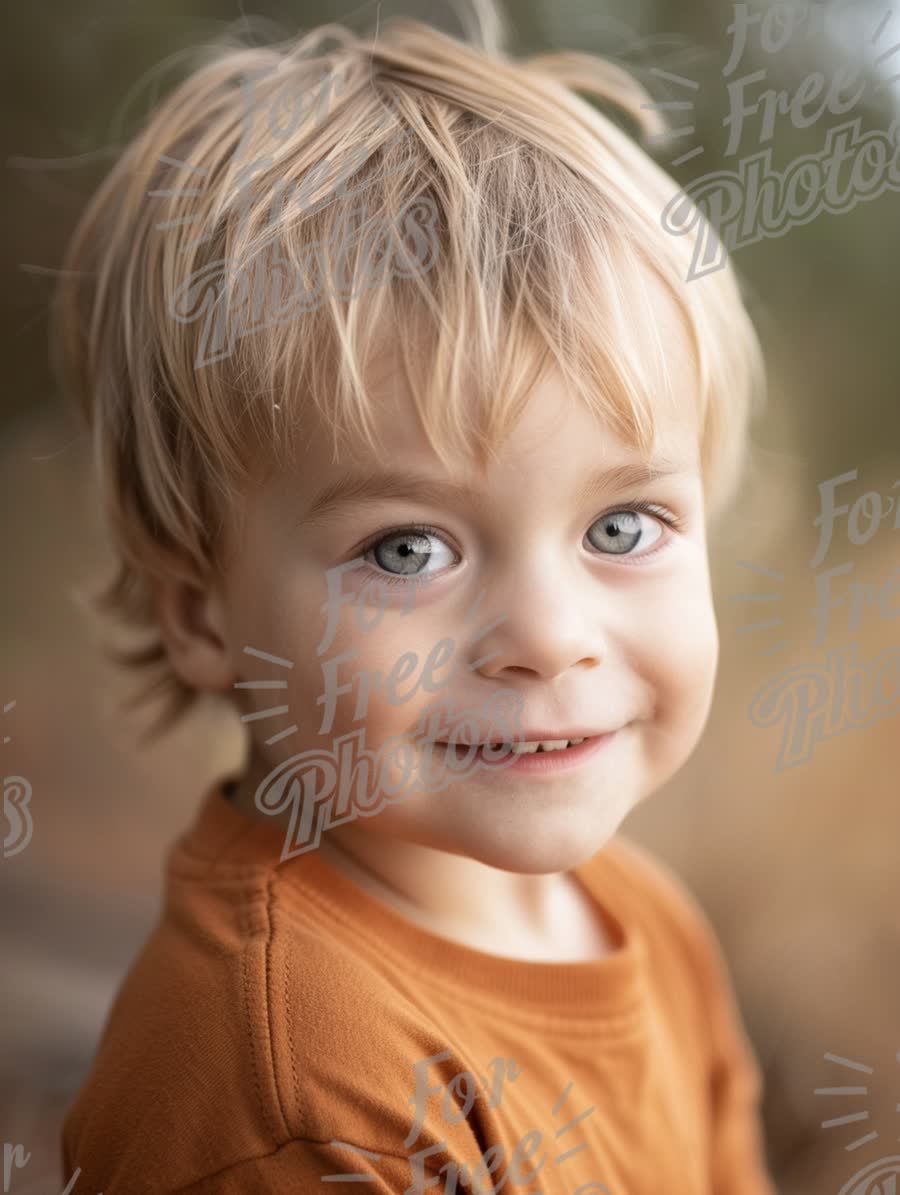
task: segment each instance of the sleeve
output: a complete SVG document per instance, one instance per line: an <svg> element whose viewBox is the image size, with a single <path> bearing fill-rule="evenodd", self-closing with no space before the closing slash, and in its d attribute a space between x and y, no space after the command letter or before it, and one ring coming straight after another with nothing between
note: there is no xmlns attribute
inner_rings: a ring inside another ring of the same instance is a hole
<svg viewBox="0 0 900 1195"><path fill-rule="evenodd" d="M760 1116L762 1076L744 1027L723 952L705 911L680 878L667 866L633 842L621 842L631 868L640 872L656 902L683 943L683 965L690 968L689 985L699 1003L696 1022L706 1030L710 1128L709 1195L778 1195L767 1168Z"/></svg>
<svg viewBox="0 0 900 1195"><path fill-rule="evenodd" d="M762 1082L760 1070L742 1022L738 1004L721 950L710 925L700 913L696 945L709 1019L711 1050L710 1088L711 1108L711 1195L777 1195L766 1165L760 1117Z"/></svg>
<svg viewBox="0 0 900 1195"><path fill-rule="evenodd" d="M324 1195L345 1190L348 1183L362 1184L371 1195L403 1195L440 1189L440 1177L421 1172L417 1182L408 1155L382 1154L341 1141L321 1142L295 1138L268 1155L243 1161L177 1190L171 1195L312 1195L319 1190Z"/></svg>

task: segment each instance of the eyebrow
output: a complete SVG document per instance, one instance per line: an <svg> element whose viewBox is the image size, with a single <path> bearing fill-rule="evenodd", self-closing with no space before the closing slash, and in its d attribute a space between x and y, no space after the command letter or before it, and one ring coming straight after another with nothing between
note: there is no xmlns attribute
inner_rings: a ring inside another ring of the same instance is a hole
<svg viewBox="0 0 900 1195"><path fill-rule="evenodd" d="M423 475L380 472L344 476L330 483L317 493L303 517L303 521L314 521L342 506L351 507L376 499L405 500L437 505L446 502L471 503L476 495L471 485L433 479ZM641 488L663 478L687 474L690 468L686 464L664 459L631 463L596 472L587 479L577 493L578 503L585 503L613 492Z"/></svg>

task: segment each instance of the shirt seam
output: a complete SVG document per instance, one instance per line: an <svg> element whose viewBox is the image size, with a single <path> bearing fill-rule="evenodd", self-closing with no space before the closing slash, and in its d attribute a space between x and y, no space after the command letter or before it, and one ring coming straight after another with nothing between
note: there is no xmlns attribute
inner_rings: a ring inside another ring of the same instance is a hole
<svg viewBox="0 0 900 1195"><path fill-rule="evenodd" d="M230 1163L226 1166L211 1172L173 1190L169 1195L189 1195L191 1190L210 1180L219 1178L243 1165L253 1162L260 1162L270 1159L289 1146L299 1144L305 1144L319 1146L330 1146L335 1143L336 1139L321 1140L304 1137L291 1137L265 1154L249 1156ZM408 1154L379 1150L380 1157L390 1157L409 1161ZM363 1146L341 1139L340 1143L362 1150L371 1150L371 1146Z"/></svg>
<svg viewBox="0 0 900 1195"><path fill-rule="evenodd" d="M269 1061L279 1114L281 1119L282 1131L289 1132L287 1117L285 1113L284 1101L279 1081L274 1040L273 1040L275 1016L274 1016L271 967L272 967L272 946L274 931L274 908L275 904L274 875L270 873L266 888L266 905L267 933L265 949L265 1002L269 1051Z"/></svg>

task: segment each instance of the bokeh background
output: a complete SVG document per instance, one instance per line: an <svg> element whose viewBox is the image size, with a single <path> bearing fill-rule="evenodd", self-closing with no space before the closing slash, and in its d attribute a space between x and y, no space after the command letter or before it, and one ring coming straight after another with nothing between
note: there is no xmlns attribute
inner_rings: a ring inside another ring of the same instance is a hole
<svg viewBox="0 0 900 1195"><path fill-rule="evenodd" d="M737 250L734 257L767 353L769 408L754 429L752 463L741 498L710 544L722 646L718 690L706 735L687 767L629 819L625 830L673 866L699 898L719 934L766 1084L764 1120L769 1163L779 1190L790 1195L834 1195L866 1163L900 1153L900 708L817 744L805 762L778 769L779 728L756 725L748 710L761 685L794 666L823 667L827 652L854 644L864 664L900 646L899 586L849 624L846 604L834 611L826 643L813 643L819 483L857 469L838 496L851 502L865 493L900 494L900 195L888 189L878 197ZM179 77L177 63L152 80L157 65L245 16L243 0L36 0L7 9L11 31L3 50L6 219L4 224L2 444L4 586L0 589L4 659L1 696L3 771L31 782L34 833L26 850L0 861L0 1142L22 1143L32 1158L11 1180L14 1192L60 1191L58 1127L88 1066L113 994L158 913L164 852L193 815L200 791L234 749L214 711L205 711L148 750L116 706L126 691L103 657L82 596L107 561L84 433L58 393L48 363L48 302L64 245L88 196L149 104ZM609 55L635 72L659 101L692 99L692 110L673 110L670 126L695 130L652 147L664 165L701 143L706 151L672 170L681 183L725 166L726 63L735 6L715 0L506 0L514 54L570 47ZM820 37L802 19L785 49L766 54L753 34L737 75L765 68L768 86L794 93L814 70L830 82L844 65L858 63L867 87L855 110L864 129L888 129L900 111L900 11L861 2L820 7L845 16ZM255 0L251 38L285 34L337 19L362 33L379 16L418 16L458 35L461 27L449 4L419 0L356 7L308 0ZM852 543L841 520L822 568L853 564L834 591L847 599L850 580L883 587L900 563L900 534L889 517L866 543ZM822 149L828 129L849 118L826 112L807 129L779 114L770 143L777 166ZM741 154L761 149L759 120L749 119ZM853 1084L867 1089L856 1096L820 1095L815 1089ZM690 89L654 72L654 67L700 85ZM850 1071L827 1053L870 1068Z"/></svg>

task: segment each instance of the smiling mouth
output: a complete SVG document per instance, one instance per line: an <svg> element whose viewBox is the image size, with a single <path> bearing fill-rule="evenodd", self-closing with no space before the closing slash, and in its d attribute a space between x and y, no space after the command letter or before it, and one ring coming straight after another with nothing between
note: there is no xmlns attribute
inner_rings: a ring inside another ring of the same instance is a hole
<svg viewBox="0 0 900 1195"><path fill-rule="evenodd" d="M460 743L455 744L460 748L473 746L479 748L489 747L495 751L506 747L510 753L518 755L526 754L549 753L566 749L582 744L597 735L567 740L543 740L528 742L519 742L508 743L504 742ZM438 741L439 745L448 746L449 744L443 741Z"/></svg>

